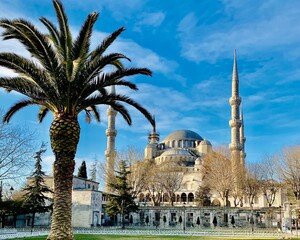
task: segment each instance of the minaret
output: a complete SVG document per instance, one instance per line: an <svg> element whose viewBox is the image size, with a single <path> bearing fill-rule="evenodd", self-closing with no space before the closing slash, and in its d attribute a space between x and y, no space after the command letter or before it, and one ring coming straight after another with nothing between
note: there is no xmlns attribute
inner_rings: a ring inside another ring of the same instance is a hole
<svg viewBox="0 0 300 240"><path fill-rule="evenodd" d="M244 127L243 112L241 108L240 117L241 122L240 133L240 139L241 147L240 158L240 162L243 167L245 167L245 160L246 156L245 149L245 145L246 139L244 135Z"/></svg>
<svg viewBox="0 0 300 240"><path fill-rule="evenodd" d="M159 139L159 134L156 133L156 128L155 117L153 116L154 121L154 125L152 127L152 132L148 135L149 143L146 147L145 150L145 159L152 159L156 157L157 151L157 147Z"/></svg>
<svg viewBox="0 0 300 240"><path fill-rule="evenodd" d="M239 175L240 165L240 158L241 160L240 154L242 149L241 147L240 136L240 132L241 122L239 114L239 107L241 103L241 99L239 95L239 83L237 66L236 55L236 50L234 53L234 60L232 78L232 95L229 101L231 108L231 119L229 123L231 130L231 143L229 146L231 152L232 164L233 175L237 177ZM238 183L238 179L236 177L235 182Z"/></svg>
<svg viewBox="0 0 300 240"><path fill-rule="evenodd" d="M159 134L156 133L156 127L155 116L153 116L154 124L152 127L152 131L149 135L148 137L150 145L151 144L156 144L159 140Z"/></svg>
<svg viewBox="0 0 300 240"><path fill-rule="evenodd" d="M117 113L110 105L107 110L108 120L108 127L106 131L107 141L107 148L105 152L106 160L106 181L105 185L104 192L111 192L111 188L109 186L111 182L111 180L114 175L114 169L116 153L115 146L115 140L117 133L116 129L115 128L115 122ZM111 86L111 93L115 94L115 86Z"/></svg>

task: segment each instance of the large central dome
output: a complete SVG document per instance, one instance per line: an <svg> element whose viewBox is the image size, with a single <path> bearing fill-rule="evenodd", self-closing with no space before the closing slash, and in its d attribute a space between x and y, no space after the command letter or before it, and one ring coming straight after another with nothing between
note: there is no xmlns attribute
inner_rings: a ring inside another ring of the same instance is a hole
<svg viewBox="0 0 300 240"><path fill-rule="evenodd" d="M203 139L200 135L195 132L194 132L190 130L177 130L168 135L162 142L167 142L175 140L175 141L182 140L193 140L198 141L196 140L202 141Z"/></svg>
<svg viewBox="0 0 300 240"><path fill-rule="evenodd" d="M201 142L203 139L200 135L190 130L178 130L168 135L162 142L167 148L192 148L196 147L197 143L197 142Z"/></svg>

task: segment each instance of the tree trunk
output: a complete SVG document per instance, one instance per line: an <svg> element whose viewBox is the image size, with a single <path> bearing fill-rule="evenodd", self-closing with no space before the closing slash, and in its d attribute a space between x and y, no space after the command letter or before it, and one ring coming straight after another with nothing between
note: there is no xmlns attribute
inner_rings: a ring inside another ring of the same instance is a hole
<svg viewBox="0 0 300 240"><path fill-rule="evenodd" d="M72 240L74 239L72 227L72 194L73 176L75 164L74 159L79 139L80 129L79 124L76 117L64 115L56 116L50 128L50 132L51 146L55 156L53 177L54 177L53 211L52 216L51 229L47 240Z"/></svg>

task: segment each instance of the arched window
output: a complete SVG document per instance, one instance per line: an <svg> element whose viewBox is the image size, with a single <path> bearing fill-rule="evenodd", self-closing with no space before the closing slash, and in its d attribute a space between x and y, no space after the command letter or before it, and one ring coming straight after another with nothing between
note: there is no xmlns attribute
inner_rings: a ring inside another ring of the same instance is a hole
<svg viewBox="0 0 300 240"><path fill-rule="evenodd" d="M189 193L188 196L188 202L194 202L194 194L193 193Z"/></svg>
<svg viewBox="0 0 300 240"><path fill-rule="evenodd" d="M150 194L149 193L147 194L145 200L146 198L146 202L150 202L151 200Z"/></svg>
<svg viewBox="0 0 300 240"><path fill-rule="evenodd" d="M175 148L175 140L173 140L172 143L172 147Z"/></svg>
<svg viewBox="0 0 300 240"><path fill-rule="evenodd" d="M163 201L165 202L169 202L169 197L167 193L164 193L163 196Z"/></svg>
<svg viewBox="0 0 300 240"><path fill-rule="evenodd" d="M176 202L180 202L180 195L177 195L176 200Z"/></svg>
<svg viewBox="0 0 300 240"><path fill-rule="evenodd" d="M144 194L142 192L139 196L139 202L142 202L146 200Z"/></svg>
<svg viewBox="0 0 300 240"><path fill-rule="evenodd" d="M218 199L214 199L212 202L212 206L221 206L221 204L219 200Z"/></svg>
<svg viewBox="0 0 300 240"><path fill-rule="evenodd" d="M173 192L172 197L173 198L171 198L174 203L176 199L175 198L175 194Z"/></svg>
<svg viewBox="0 0 300 240"><path fill-rule="evenodd" d="M181 202L186 202L187 200L187 198L186 193L182 193L181 196Z"/></svg>

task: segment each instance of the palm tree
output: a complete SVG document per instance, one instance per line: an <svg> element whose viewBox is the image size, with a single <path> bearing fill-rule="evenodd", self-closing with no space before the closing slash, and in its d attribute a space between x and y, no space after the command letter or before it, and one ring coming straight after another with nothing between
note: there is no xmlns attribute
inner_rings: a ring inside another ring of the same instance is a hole
<svg viewBox="0 0 300 240"><path fill-rule="evenodd" d="M85 112L88 123L93 115L96 120L101 121L97 106L103 104L111 106L122 115L130 126L132 118L123 103L129 104L138 110L154 125L154 121L148 111L127 96L118 94L108 93L106 89L110 86L121 85L137 91L136 85L122 78L139 74L151 76L151 71L145 68L126 68L121 64L122 59L130 60L122 54L118 53L105 54L106 50L125 29L123 27L115 31L105 39L91 52L90 47L90 41L93 27L98 17L98 13L94 12L88 15L77 37L73 40L68 24L68 20L60 0L53 0L54 7L59 27L44 17L40 19L47 29L49 34L43 34L31 23L23 19L0 19L0 27L4 28L2 34L3 40L16 39L27 49L33 58L33 61L14 53L0 53L0 66L14 70L18 75L14 77L0 77L0 86L8 91L16 91L26 96L26 98L18 102L7 111L3 119L4 122L9 122L11 118L16 112L24 107L32 105L39 105L38 121L42 121L48 112L52 112L54 119L50 128L50 137L51 147L55 155L54 168L54 201L51 228L48 239L73 239L73 233L71 223L71 206L72 182L75 163L74 159L79 140L80 128L78 121L78 116L81 111ZM108 66L115 68L108 73Z"/></svg>

